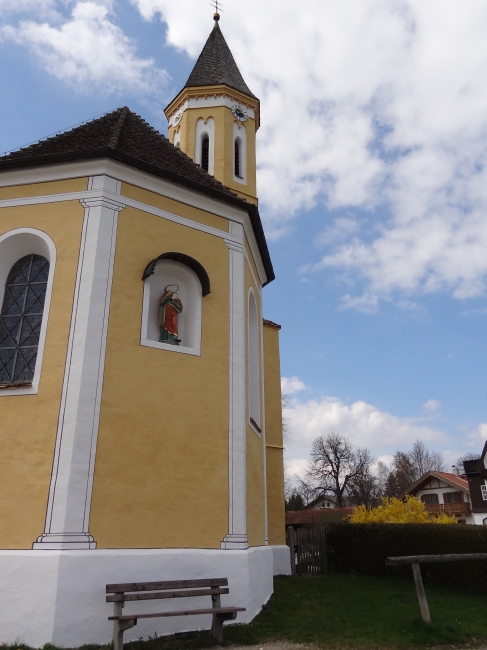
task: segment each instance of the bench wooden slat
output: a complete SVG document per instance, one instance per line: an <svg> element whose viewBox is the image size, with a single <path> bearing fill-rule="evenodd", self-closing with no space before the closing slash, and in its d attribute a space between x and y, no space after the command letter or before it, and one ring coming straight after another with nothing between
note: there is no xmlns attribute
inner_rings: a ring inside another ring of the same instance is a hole
<svg viewBox="0 0 487 650"><path fill-rule="evenodd" d="M228 586L228 578L214 579L205 579L187 580L173 581L151 582L124 583L118 584L110 584L106 585L106 593L120 593L131 592L150 591L206 587Z"/></svg>
<svg viewBox="0 0 487 650"><path fill-rule="evenodd" d="M230 607L226 608L213 608L197 610L192 610L168 612L143 614L139 614L116 616L109 617L109 620L117 620L121 621L128 620L132 620L142 618L164 617L175 616L201 615L208 614L224 614L242 611L246 611L246 608L234 607Z"/></svg>
<svg viewBox="0 0 487 650"><path fill-rule="evenodd" d="M148 592L128 593L114 593L116 594L106 596L106 602L120 602L137 601L157 599L180 598L203 596L222 595L229 594L229 588L221 588L218 587L210 589L189 589L177 591Z"/></svg>

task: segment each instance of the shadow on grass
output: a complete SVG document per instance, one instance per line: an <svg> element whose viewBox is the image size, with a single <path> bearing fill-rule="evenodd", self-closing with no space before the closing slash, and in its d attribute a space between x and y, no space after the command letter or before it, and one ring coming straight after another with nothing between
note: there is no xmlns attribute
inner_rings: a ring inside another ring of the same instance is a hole
<svg viewBox="0 0 487 650"><path fill-rule="evenodd" d="M271 641L284 641L328 647L397 648L412 647L425 648L433 645L476 644L487 641L487 597L425 585L433 623L429 626L422 622L413 582L401 579L331 575L316 577L279 577L275 579L275 593L258 617L250 624L225 627L225 644L256 645ZM125 644L126 650L197 650L217 646L208 633L204 631L136 641ZM110 650L112 646L85 645L79 650ZM22 644L5 646L5 650L31 650ZM43 650L57 650L54 646L46 645Z"/></svg>

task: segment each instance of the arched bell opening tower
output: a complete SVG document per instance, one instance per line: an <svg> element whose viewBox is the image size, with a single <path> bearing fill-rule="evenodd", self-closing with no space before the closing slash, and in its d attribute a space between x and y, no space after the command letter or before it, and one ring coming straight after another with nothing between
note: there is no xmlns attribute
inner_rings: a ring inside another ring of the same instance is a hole
<svg viewBox="0 0 487 650"><path fill-rule="evenodd" d="M168 138L201 167L240 196L257 205L256 170L256 133L260 123L260 103L257 97L250 91L241 74L219 26L219 14L215 13L214 27L183 89L164 110L169 123Z"/></svg>

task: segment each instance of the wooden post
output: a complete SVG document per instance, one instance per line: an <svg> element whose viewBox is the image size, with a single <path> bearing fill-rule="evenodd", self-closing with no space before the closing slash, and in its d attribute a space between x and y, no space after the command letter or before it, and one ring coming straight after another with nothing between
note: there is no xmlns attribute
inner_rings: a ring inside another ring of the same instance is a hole
<svg viewBox="0 0 487 650"><path fill-rule="evenodd" d="M288 543L290 550L291 569L292 575L296 575L295 549L295 539L294 530L293 526L289 526L287 530L288 530Z"/></svg>
<svg viewBox="0 0 487 650"><path fill-rule="evenodd" d="M431 623L431 619L421 574L420 565L416 563L411 564L418 598L419 603L423 621L429 624Z"/></svg>

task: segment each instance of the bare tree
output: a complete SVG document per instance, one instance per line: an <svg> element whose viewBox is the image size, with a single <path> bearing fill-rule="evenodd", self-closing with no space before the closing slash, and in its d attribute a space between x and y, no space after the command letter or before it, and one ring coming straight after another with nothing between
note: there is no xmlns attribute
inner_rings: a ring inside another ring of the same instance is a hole
<svg viewBox="0 0 487 650"><path fill-rule="evenodd" d="M310 457L305 476L300 482L301 491L307 500L321 496L332 495L338 507L343 507L345 495L349 493L353 485L358 486L358 482L366 476L372 463L372 458L368 449L355 448L346 437L333 433L327 435L322 434L313 441Z"/></svg>
<svg viewBox="0 0 487 650"><path fill-rule="evenodd" d="M455 465L462 473L464 469L463 465L463 461L476 460L480 459L481 455L482 454L478 453L469 452L465 454L464 454L457 459Z"/></svg>
<svg viewBox="0 0 487 650"><path fill-rule="evenodd" d="M398 451L394 456L392 463L392 468L385 482L385 496L399 496L405 492L409 486L416 481L423 475L429 471L444 471L445 468L441 454L435 451L428 450L424 442L417 439L411 449L406 452Z"/></svg>
<svg viewBox="0 0 487 650"><path fill-rule="evenodd" d="M352 505L365 505L368 509L377 506L380 502L380 498L382 494L380 485L379 478L372 473L368 468L362 475L358 476L350 482L348 489L348 497Z"/></svg>
<svg viewBox="0 0 487 650"><path fill-rule="evenodd" d="M414 471L416 480L429 471L444 471L445 469L442 455L435 451L429 451L423 441L416 440L408 455L411 461Z"/></svg>

